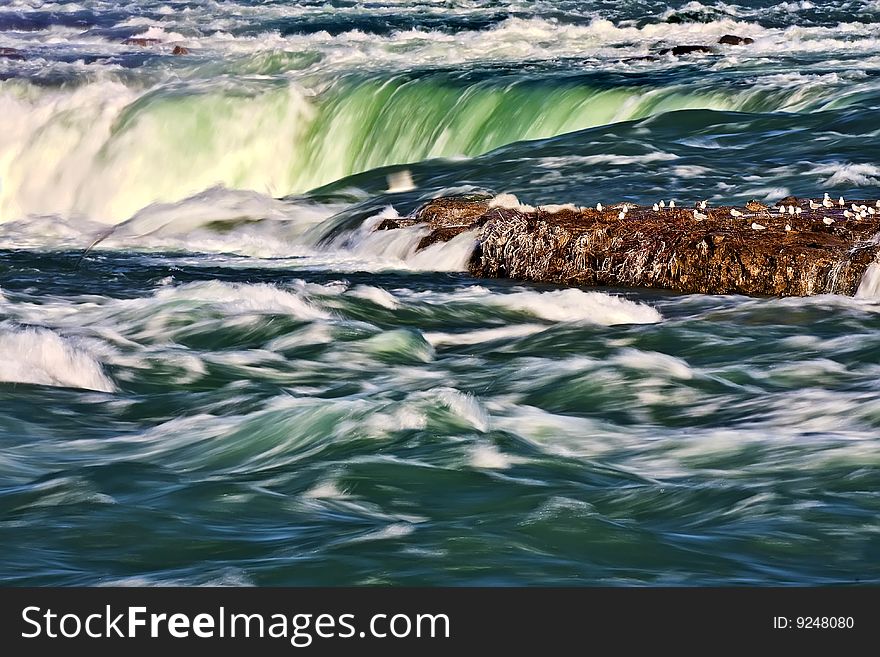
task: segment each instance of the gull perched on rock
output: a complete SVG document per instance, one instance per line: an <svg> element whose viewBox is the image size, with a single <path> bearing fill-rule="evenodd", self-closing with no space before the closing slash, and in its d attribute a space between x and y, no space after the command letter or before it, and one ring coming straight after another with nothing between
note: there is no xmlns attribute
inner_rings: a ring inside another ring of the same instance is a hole
<svg viewBox="0 0 880 657"><path fill-rule="evenodd" d="M699 209L706 209L707 205L707 201L706 200L702 200L699 204Z"/></svg>
<svg viewBox="0 0 880 657"><path fill-rule="evenodd" d="M693 218L696 220L701 221L709 217L705 214L700 213L696 208L693 212Z"/></svg>
<svg viewBox="0 0 880 657"><path fill-rule="evenodd" d="M811 210L815 210L822 206L811 199L809 202L809 206Z"/></svg>
<svg viewBox="0 0 880 657"><path fill-rule="evenodd" d="M750 227L754 230L765 230L767 226L764 226L755 222L753 222Z"/></svg>
<svg viewBox="0 0 880 657"><path fill-rule="evenodd" d="M825 217L823 219L823 223L826 225L830 225L836 222L834 220L833 218Z"/></svg>
<svg viewBox="0 0 880 657"><path fill-rule="evenodd" d="M655 203L652 208L655 212L659 211L659 205L656 203Z"/></svg>
<svg viewBox="0 0 880 657"><path fill-rule="evenodd" d="M793 205L789 205L788 208L788 212L790 215L794 215L795 213L795 209Z"/></svg>
<svg viewBox="0 0 880 657"><path fill-rule="evenodd" d="M659 208L665 208L665 201L663 200L662 199L659 203ZM880 207L880 205L877 206Z"/></svg>
<svg viewBox="0 0 880 657"><path fill-rule="evenodd" d="M597 211L601 212L603 211L603 207L601 203L597 203L596 208Z"/></svg>
<svg viewBox="0 0 880 657"><path fill-rule="evenodd" d="M730 212L731 216L735 217L739 217L743 216L743 213L739 211L734 208L731 208Z"/></svg>
<svg viewBox="0 0 880 657"><path fill-rule="evenodd" d="M675 208L675 204L674 200L670 200L669 204L669 208Z"/></svg>
<svg viewBox="0 0 880 657"><path fill-rule="evenodd" d="M853 214L848 210L844 210L843 215L844 217L849 218L853 216Z"/></svg>
<svg viewBox="0 0 880 657"><path fill-rule="evenodd" d="M788 232L792 230L792 228L790 224L786 224L785 227L785 231Z"/></svg>
<svg viewBox="0 0 880 657"><path fill-rule="evenodd" d="M840 206L844 206L845 205L845 201L843 197L839 197L838 203Z"/></svg>

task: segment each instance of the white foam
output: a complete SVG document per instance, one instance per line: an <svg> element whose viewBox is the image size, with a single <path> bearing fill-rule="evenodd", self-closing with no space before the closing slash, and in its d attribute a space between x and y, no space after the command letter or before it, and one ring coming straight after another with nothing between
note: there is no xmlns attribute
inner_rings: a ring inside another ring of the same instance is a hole
<svg viewBox="0 0 880 657"><path fill-rule="evenodd" d="M328 209L282 201L255 191L227 189L221 186L216 186L175 203L154 203L140 210L127 220L116 227L112 234L139 237L156 234L183 235L210 224L232 224L236 222L266 220L291 221L301 233L329 216Z"/></svg>
<svg viewBox="0 0 880 657"><path fill-rule="evenodd" d="M445 242L437 242L419 251L418 247L423 238L430 234L430 230L423 226L404 227L392 230L374 230L383 220L398 218L399 214L393 206L387 206L381 212L365 221L354 233L342 235L334 241L334 248L349 250L363 260L362 265L374 270L385 268L426 271L465 271L476 244L476 231L466 231Z"/></svg>
<svg viewBox="0 0 880 657"><path fill-rule="evenodd" d="M319 482L303 494L306 499L332 499L339 500L346 499L348 496L345 491L341 489L336 481L331 480Z"/></svg>
<svg viewBox="0 0 880 657"><path fill-rule="evenodd" d="M269 313L288 314L304 320L329 319L332 315L295 294L270 284L250 284L209 281L161 288L154 295L156 299L163 301L180 301L214 305L223 309L225 313L234 314Z"/></svg>
<svg viewBox="0 0 880 657"><path fill-rule="evenodd" d="M346 542L351 543L381 540L391 540L404 537L412 533L416 529L412 524L404 522L396 522L388 525L380 529L368 532L359 536L348 538Z"/></svg>
<svg viewBox="0 0 880 657"><path fill-rule="evenodd" d="M408 169L390 173L387 177L388 186L386 191L389 193L398 193L410 191L416 189L411 173Z"/></svg>
<svg viewBox="0 0 880 657"><path fill-rule="evenodd" d="M686 361L669 355L651 351L644 351L626 347L613 357L613 361L625 367L659 373L683 380L692 379L695 374Z"/></svg>
<svg viewBox="0 0 880 657"><path fill-rule="evenodd" d="M558 213L564 211L569 211L576 212L580 209L577 206L571 203L564 204L553 204L537 206L539 210L553 214Z"/></svg>
<svg viewBox="0 0 880 657"><path fill-rule="evenodd" d="M161 27L155 26L150 26L149 28L142 32L132 35L136 38L149 39L155 39L161 42L168 42L185 41L186 37L182 34L174 32L169 32Z"/></svg>
<svg viewBox="0 0 880 657"><path fill-rule="evenodd" d="M491 341L522 337L546 330L546 325L540 324L520 324L488 329L483 329L458 333L428 332L424 334L426 339L434 346L445 344L460 345L471 345Z"/></svg>
<svg viewBox="0 0 880 657"><path fill-rule="evenodd" d="M332 281L325 283L320 283L308 282L302 279L296 279L290 285L300 292L309 295L334 297L344 294L348 289L348 284L343 281Z"/></svg>
<svg viewBox="0 0 880 657"><path fill-rule="evenodd" d="M836 162L816 166L810 172L819 175L831 175L822 181L822 185L829 188L852 185L876 187L880 185L880 167L870 164L861 164Z"/></svg>
<svg viewBox="0 0 880 657"><path fill-rule="evenodd" d="M874 299L880 299L880 263L875 262L868 265L863 275L858 288L855 294L855 298Z"/></svg>
<svg viewBox="0 0 880 657"><path fill-rule="evenodd" d="M613 165L617 166L626 165L643 165L679 159L679 155L658 151L640 155L603 154L586 156L571 155L567 156L552 156L541 158L538 162L538 166L551 169L560 167L581 165L585 166L606 165Z"/></svg>
<svg viewBox="0 0 880 657"><path fill-rule="evenodd" d="M464 393L456 389L443 387L435 389L429 393L430 397L446 407L455 415L465 421L479 432L487 432L490 427L490 419L486 410L472 394Z"/></svg>
<svg viewBox="0 0 880 657"><path fill-rule="evenodd" d="M281 351L316 345L325 344L333 342L335 338L330 326L325 323L313 323L300 330L288 333L272 340L266 344L266 348L275 351Z"/></svg>
<svg viewBox="0 0 880 657"><path fill-rule="evenodd" d="M607 325L634 323L654 323L662 321L662 315L653 307L618 296L593 291L587 292L574 288L542 292L531 290L506 293L496 292L478 284L460 288L451 293L428 290L418 292L407 289L395 290L399 298L433 304L478 304L484 306L486 310L499 309L518 312L551 322L580 322ZM445 333L430 333L441 342L445 342ZM477 333L475 337L492 337L491 333Z"/></svg>
<svg viewBox="0 0 880 657"><path fill-rule="evenodd" d="M588 458L594 458L616 449L628 441L629 437L619 427L611 425L605 426L598 420L551 413L535 406L509 405L494 412L493 423L497 429L510 432L538 445L548 452L568 456L575 455Z"/></svg>
<svg viewBox="0 0 880 657"><path fill-rule="evenodd" d="M496 196L490 201L489 205L490 209L495 207L518 210L525 213L534 211L535 210L534 206L521 203L514 194L504 193Z"/></svg>
<svg viewBox="0 0 880 657"><path fill-rule="evenodd" d="M113 393L117 387L104 372L101 363L84 345L47 329L37 328L14 329L0 327L0 362L4 363L0 371L0 381L86 389Z"/></svg>
<svg viewBox="0 0 880 657"><path fill-rule="evenodd" d="M466 231L456 236L447 242L438 242L411 254L407 259L408 265L413 269L425 271L466 271L470 260L477 243L477 231Z"/></svg>
<svg viewBox="0 0 880 657"><path fill-rule="evenodd" d="M491 304L503 306L509 309L526 313L546 320L566 322L576 321L607 325L634 323L653 323L661 321L662 317L658 311L647 305L599 292L585 292L575 288L561 290L541 292L530 291L490 296L486 301Z"/></svg>
<svg viewBox="0 0 880 657"><path fill-rule="evenodd" d="M480 469L506 469L510 467L514 459L500 451L495 445L489 444L479 444L470 449L469 463L472 467Z"/></svg>
<svg viewBox="0 0 880 657"><path fill-rule="evenodd" d="M357 231L351 235L341 235L334 243L334 247L352 250L354 254L370 258L383 260L389 263L396 263L401 264L410 254L414 253L421 239L429 233L425 227L409 227L392 230L374 230L383 220L399 218L399 214L393 206L386 206L381 212L363 222Z"/></svg>
<svg viewBox="0 0 880 657"><path fill-rule="evenodd" d="M390 433L399 431L420 430L427 428L427 416L423 410L407 403L401 407L395 409L391 412L374 412L368 416L365 423L371 434L384 438Z"/></svg>
<svg viewBox="0 0 880 657"><path fill-rule="evenodd" d="M358 285L348 293L352 296L368 300L381 307L388 309L395 309L399 307L400 303L396 297L385 289L367 285Z"/></svg>

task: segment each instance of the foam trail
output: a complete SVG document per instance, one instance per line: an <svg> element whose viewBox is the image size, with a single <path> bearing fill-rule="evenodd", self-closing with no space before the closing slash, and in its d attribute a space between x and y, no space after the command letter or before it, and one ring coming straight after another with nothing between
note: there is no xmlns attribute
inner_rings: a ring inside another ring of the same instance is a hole
<svg viewBox="0 0 880 657"><path fill-rule="evenodd" d="M469 345L498 340L523 337L545 330L546 326L542 324L523 324L458 333L430 332L424 334L425 339L434 346L446 344L457 345Z"/></svg>
<svg viewBox="0 0 880 657"><path fill-rule="evenodd" d="M349 293L352 296L368 300L381 307L392 310L399 307L400 303L396 297L385 289L367 285L359 285Z"/></svg>
<svg viewBox="0 0 880 657"><path fill-rule="evenodd" d="M567 322L576 321L608 325L632 323L653 323L661 321L662 317L658 311L652 307L623 298L599 292L585 292L575 288L546 292L537 292L529 291L503 295L492 295L487 301L491 304L552 321Z"/></svg>
<svg viewBox="0 0 880 657"><path fill-rule="evenodd" d="M186 302L192 305L203 305L214 306L223 310L225 314L250 314L255 313L278 314L287 314L303 320L327 319L331 317L329 313L317 307L297 294L266 283L251 284L210 281L182 285L158 290L155 294L155 299L164 302Z"/></svg>

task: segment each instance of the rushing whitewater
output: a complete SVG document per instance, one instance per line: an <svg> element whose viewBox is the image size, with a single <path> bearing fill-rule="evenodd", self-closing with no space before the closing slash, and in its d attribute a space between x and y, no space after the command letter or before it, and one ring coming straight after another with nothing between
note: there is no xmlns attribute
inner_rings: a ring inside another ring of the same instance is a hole
<svg viewBox="0 0 880 657"><path fill-rule="evenodd" d="M429 2L82 0L70 3L16 0L0 5L0 578L3 584L435 585L732 585L880 583L880 384L880 265L869 265L854 298L831 295L782 299L556 286L473 279L466 271L481 234L470 229L420 250L427 228L374 229L441 196L491 194L492 208L555 211L613 203L742 204L827 192L832 199L880 198L880 16L876 0L813 2L649 0L638 3L460 0ZM718 43L725 34L752 39L742 46ZM706 47L689 55L664 52L681 45Z"/></svg>
<svg viewBox="0 0 880 657"><path fill-rule="evenodd" d="M474 157L516 141L542 139L592 127L684 109L760 112L812 112L854 104L877 87L866 71L866 56L880 53L880 35L854 21L832 28L821 25L762 25L748 21L750 12L683 7L681 15L700 14L699 22L671 21L641 24L625 18L617 25L594 10L581 13L578 3L569 3L560 15L500 17L481 2L455 7L448 31L434 24L436 7L390 5L387 10L406 13L405 29L378 33L367 12L304 5L289 9L239 6L199 8L176 15L146 1L143 16L104 26L98 1L92 29L79 33L69 27L4 34L4 43L31 55L23 62L0 60L7 79L0 88L0 111L5 125L0 140L0 222L45 213L81 216L107 223L119 223L153 201L176 202L214 185L255 190L275 197L298 193L377 167L440 158ZM674 70L686 63L667 58L657 62L641 60L664 44L698 41L713 43L730 31L755 38L750 48L726 49L723 60L701 59L701 72L675 80ZM805 66L793 74L785 59L754 71L751 65L778 54L782 47L787 56L802 56ZM150 49L129 46L109 34L157 41ZM24 14L38 21L40 4L21 3ZM29 77L67 82L64 86L26 84ZM515 68L518 61L534 62L539 71L523 74ZM193 55L176 58L169 53L176 44L185 44ZM839 70L826 71L824 52L839 58ZM75 5L59 16L81 20ZM333 35L319 27L327 21L339 23ZM469 19L484 14L478 29L469 29ZM454 71L461 65L474 70L467 76ZM672 72L672 83L660 80Z"/></svg>

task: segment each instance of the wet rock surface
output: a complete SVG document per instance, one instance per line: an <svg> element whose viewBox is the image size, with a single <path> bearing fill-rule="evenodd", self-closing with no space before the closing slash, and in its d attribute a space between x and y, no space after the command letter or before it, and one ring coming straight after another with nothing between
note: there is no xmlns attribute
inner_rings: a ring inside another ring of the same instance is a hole
<svg viewBox="0 0 880 657"><path fill-rule="evenodd" d="M720 51L712 45L700 44L694 44L688 45L682 44L666 48L660 49L657 54L661 56L671 55L677 57L695 54L719 54ZM748 45L754 43L754 39L731 34L726 34L719 38L716 44L737 46ZM650 55L641 59L651 59Z"/></svg>
<svg viewBox="0 0 880 657"><path fill-rule="evenodd" d="M7 47L0 47L0 58L3 58L13 60L24 60L25 58L24 54L20 51L16 49Z"/></svg>
<svg viewBox="0 0 880 657"><path fill-rule="evenodd" d="M679 56L698 53L714 53L715 51L712 47L704 45L680 45L669 48L659 50L659 55L665 55L670 54L674 56Z"/></svg>
<svg viewBox="0 0 880 657"><path fill-rule="evenodd" d="M785 213L779 213L780 204L763 204L753 200L746 206L654 208L621 203L598 210L571 206L517 207L493 206L490 198L439 198L419 208L411 217L384 220L376 230L390 230L418 225L432 229L418 247L446 241L467 230L476 230L478 243L469 265L470 273L478 277L505 278L586 286L605 286L667 289L690 293L739 294L758 296L801 296L824 293L855 294L865 270L880 255L880 209L873 200L849 201L827 207L819 200L786 198Z"/></svg>
<svg viewBox="0 0 880 657"><path fill-rule="evenodd" d="M754 39L747 37L742 37L735 35L728 34L721 37L718 42L719 44L732 45L746 45L754 43Z"/></svg>

